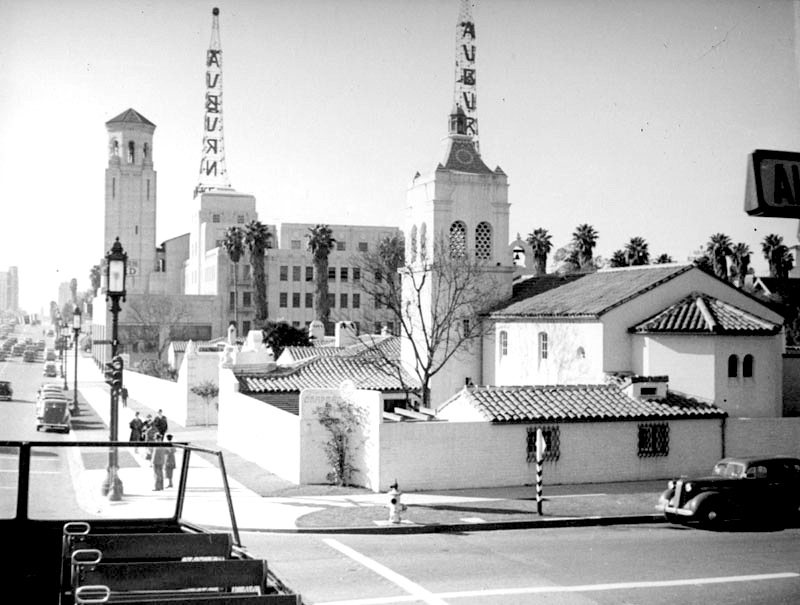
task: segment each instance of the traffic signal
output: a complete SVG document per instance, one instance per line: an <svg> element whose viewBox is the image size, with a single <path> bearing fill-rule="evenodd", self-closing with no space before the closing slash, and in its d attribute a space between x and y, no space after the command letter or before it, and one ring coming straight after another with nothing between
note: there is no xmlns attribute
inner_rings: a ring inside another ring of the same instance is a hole
<svg viewBox="0 0 800 605"><path fill-rule="evenodd" d="M124 364L121 356L117 355L111 361L106 363L104 372L105 378L105 382L111 387L112 391L120 391L123 385L123 372Z"/></svg>

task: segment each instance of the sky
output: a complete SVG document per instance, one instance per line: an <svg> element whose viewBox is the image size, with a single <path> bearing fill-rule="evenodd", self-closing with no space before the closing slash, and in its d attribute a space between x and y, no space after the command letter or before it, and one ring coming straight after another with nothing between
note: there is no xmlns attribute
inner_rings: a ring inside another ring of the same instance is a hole
<svg viewBox="0 0 800 605"><path fill-rule="evenodd" d="M211 37L212 7L219 6L223 69L225 147L232 187L256 196L260 221L404 226L407 188L416 172L429 173L443 159L441 146L453 101L457 0L69 0L0 0L0 178L5 192L0 212L0 271L19 267L21 307L36 313L58 298L58 285L76 277L80 291L89 287L89 270L103 258L104 173L107 163L106 122L131 106L156 125L152 155L158 179L157 243L187 232L201 155L206 52ZM719 231L749 245L757 274L767 272L760 245L765 235L777 232L789 246L798 243L796 219L750 217L743 211L747 157L755 149L800 151L800 7L791 1L477 0L473 7L477 52L477 111L483 160L508 174L511 238L545 227L556 248L567 244L577 224L590 223L600 233L596 253L607 258L634 236L644 237L653 256L666 253L683 262Z"/></svg>

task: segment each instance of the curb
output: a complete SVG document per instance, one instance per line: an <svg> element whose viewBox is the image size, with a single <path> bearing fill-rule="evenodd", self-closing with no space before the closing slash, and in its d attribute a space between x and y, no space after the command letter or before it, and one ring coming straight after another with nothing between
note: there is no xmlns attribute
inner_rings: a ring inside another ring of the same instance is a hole
<svg viewBox="0 0 800 605"><path fill-rule="evenodd" d="M275 529L238 527L239 532L290 534L420 534L488 531L523 529L604 526L661 523L667 523L662 514L646 514L644 515L604 516L576 517L479 523L427 524L406 524L344 527L296 528L279 528Z"/></svg>

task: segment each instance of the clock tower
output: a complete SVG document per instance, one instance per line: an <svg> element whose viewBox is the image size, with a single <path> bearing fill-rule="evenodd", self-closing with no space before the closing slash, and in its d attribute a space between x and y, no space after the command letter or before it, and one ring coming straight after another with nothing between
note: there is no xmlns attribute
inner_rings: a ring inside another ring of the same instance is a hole
<svg viewBox="0 0 800 605"><path fill-rule="evenodd" d="M147 293L149 275L156 269L156 174L153 163L153 136L156 126L134 109L128 109L106 123L108 142L108 163L105 176L105 221L103 254L109 251L118 236L128 256L128 275L125 288L131 293Z"/></svg>
<svg viewBox="0 0 800 605"><path fill-rule="evenodd" d="M476 107L476 34L470 8L471 0L462 0L456 31L456 65L454 102L449 118L448 134L443 140L443 160L430 174L414 176L407 193L407 215L405 234L408 267L416 274L436 272L438 256L446 256L443 266L457 259L478 267L485 277L478 280L487 288L486 300L510 297L512 288L513 260L509 250L509 223L508 182L506 174L498 167L492 170L484 162L479 149ZM479 337L464 343L461 348L431 380L432 405L443 401L465 385L467 381L480 384L482 374ZM433 309L442 295L428 289L421 292L414 291L414 277L403 280L405 297L427 297L418 307ZM469 325L474 331L480 309L461 309L461 316L452 323L459 328ZM419 350L422 343L403 342L402 355L404 363L413 367L416 362L414 349ZM429 325L433 318L421 317L420 321ZM438 283L433 277L428 283Z"/></svg>

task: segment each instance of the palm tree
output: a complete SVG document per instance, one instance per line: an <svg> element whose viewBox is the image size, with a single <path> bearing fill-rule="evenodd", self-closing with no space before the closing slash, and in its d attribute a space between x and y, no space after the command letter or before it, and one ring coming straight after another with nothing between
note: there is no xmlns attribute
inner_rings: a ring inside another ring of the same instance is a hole
<svg viewBox="0 0 800 605"><path fill-rule="evenodd" d="M234 295L234 323L237 331L239 329L238 314L238 284L237 280L238 270L238 264L244 252L245 245L244 240L244 233L241 228L234 226L230 226L226 231L223 241L223 245L230 259L234 265L233 277Z"/></svg>
<svg viewBox="0 0 800 605"><path fill-rule="evenodd" d="M626 254L623 250L615 250L609 260L609 265L614 268L625 267L629 264Z"/></svg>
<svg viewBox="0 0 800 605"><path fill-rule="evenodd" d="M649 264L650 256L647 243L642 237L636 236L631 238L629 242L625 246L625 254L629 266L637 266Z"/></svg>
<svg viewBox="0 0 800 605"><path fill-rule="evenodd" d="M531 245L534 259L534 275L546 275L546 270L547 258L553 246L551 240L551 236L545 228L537 228L527 236L527 242Z"/></svg>
<svg viewBox="0 0 800 605"><path fill-rule="evenodd" d="M308 242L308 249L313 253L313 263L315 270L315 297L314 306L317 319L327 326L329 319L330 310L328 298L328 257L336 241L332 236L332 231L328 225L319 224L309 230L306 235Z"/></svg>
<svg viewBox="0 0 800 605"><path fill-rule="evenodd" d="M706 251L712 266L715 275L724 281L728 281L727 259L732 253L732 243L730 237L722 233L716 233L710 237L709 241L706 246Z"/></svg>
<svg viewBox="0 0 800 605"><path fill-rule="evenodd" d="M732 254L731 263L731 278L734 284L741 288L744 286L744 281L749 269L750 259L750 250L748 245L740 242L734 245L731 250Z"/></svg>
<svg viewBox="0 0 800 605"><path fill-rule="evenodd" d="M101 282L101 267L98 263L97 265L93 265L90 271L90 281L92 290L95 292L100 288Z"/></svg>
<svg viewBox="0 0 800 605"><path fill-rule="evenodd" d="M252 268L256 310L254 319L257 324L263 324L268 319L268 306L266 292L265 258L265 250L271 246L272 235L266 225L256 220L252 220L245 226L244 235L245 244L250 253L250 263Z"/></svg>
<svg viewBox="0 0 800 605"><path fill-rule="evenodd" d="M788 277L788 272L793 268L794 260L787 247L783 242L783 238L776 234L768 234L762 242L762 252L769 265L770 276L778 278L784 278Z"/></svg>
<svg viewBox="0 0 800 605"><path fill-rule="evenodd" d="M590 224L580 224L572 235L578 262L580 269L585 271L591 269L593 265L593 253L598 237L597 231Z"/></svg>
<svg viewBox="0 0 800 605"><path fill-rule="evenodd" d="M655 259L654 264L669 264L675 262L673 258L667 253L662 253Z"/></svg>

